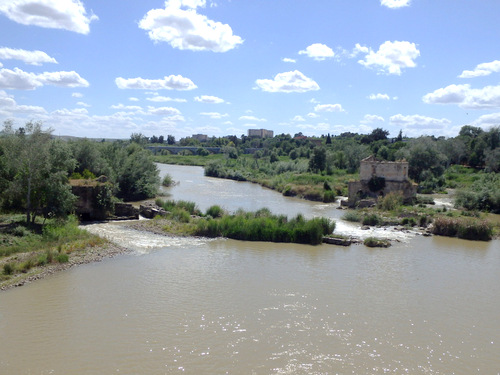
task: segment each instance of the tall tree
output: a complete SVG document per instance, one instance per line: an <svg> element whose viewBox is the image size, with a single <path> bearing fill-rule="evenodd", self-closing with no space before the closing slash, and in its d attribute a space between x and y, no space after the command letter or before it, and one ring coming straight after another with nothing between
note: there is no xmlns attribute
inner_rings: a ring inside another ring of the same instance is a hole
<svg viewBox="0 0 500 375"><path fill-rule="evenodd" d="M15 209L24 208L27 223L33 223L38 214L62 216L71 210L75 199L67 182L68 173L74 169L75 163L68 146L60 141L52 139L51 132L42 130L40 123L28 122L23 129L14 130L11 123L5 123L4 130L4 136L2 140L4 153L3 157L8 176L7 187L3 192L3 203Z"/></svg>

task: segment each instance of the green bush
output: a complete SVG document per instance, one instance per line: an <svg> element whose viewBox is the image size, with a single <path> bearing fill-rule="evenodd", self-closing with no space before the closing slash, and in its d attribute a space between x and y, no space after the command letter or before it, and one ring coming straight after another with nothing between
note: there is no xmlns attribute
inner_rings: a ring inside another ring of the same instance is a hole
<svg viewBox="0 0 500 375"><path fill-rule="evenodd" d="M224 211L221 207L217 205L213 205L207 209L206 214L207 216L211 216L213 218L218 218L223 216L224 212Z"/></svg>
<svg viewBox="0 0 500 375"><path fill-rule="evenodd" d="M362 222L363 219L361 215L358 211L352 211L350 210L345 213L342 218L343 219L350 222Z"/></svg>
<svg viewBox="0 0 500 375"><path fill-rule="evenodd" d="M170 174L166 174L162 180L162 186L169 187L173 185L174 183L172 176Z"/></svg>
<svg viewBox="0 0 500 375"><path fill-rule="evenodd" d="M369 214L363 217L362 224L365 225L374 226L381 225L383 222L382 218L378 215L375 213L371 213L373 214Z"/></svg>
<svg viewBox="0 0 500 375"><path fill-rule="evenodd" d="M492 224L486 221L467 218L439 217L434 220L433 234L452 237L458 237L463 239L487 241L492 239L493 233L493 228Z"/></svg>
<svg viewBox="0 0 500 375"><path fill-rule="evenodd" d="M334 191L330 190L326 190L323 195L323 202L326 203L335 202L336 198L336 195Z"/></svg>
<svg viewBox="0 0 500 375"><path fill-rule="evenodd" d="M326 218L314 218L308 221L300 214L290 220L285 215L274 215L270 213L268 209L262 209L254 213L250 212L239 211L233 215L225 215L218 219L209 218L208 220L202 220L198 221L196 234L204 236L213 237L223 236L232 239L252 241L290 242L312 244L317 244L321 243L324 235L331 234L335 228L335 223Z"/></svg>
<svg viewBox="0 0 500 375"><path fill-rule="evenodd" d="M378 200L378 204L379 208L385 211L391 211L397 209L403 202L403 195L399 192L389 192L385 197L381 198Z"/></svg>
<svg viewBox="0 0 500 375"><path fill-rule="evenodd" d="M69 260L69 255L64 253L62 253L57 255L57 261L60 263L67 263Z"/></svg>
<svg viewBox="0 0 500 375"><path fill-rule="evenodd" d="M3 266L3 273L6 275L10 275L14 273L15 268L13 264L9 263L5 263Z"/></svg>
<svg viewBox="0 0 500 375"><path fill-rule="evenodd" d="M386 239L380 239L373 237L368 237L363 242L365 246L370 247L387 247L391 246L390 241Z"/></svg>

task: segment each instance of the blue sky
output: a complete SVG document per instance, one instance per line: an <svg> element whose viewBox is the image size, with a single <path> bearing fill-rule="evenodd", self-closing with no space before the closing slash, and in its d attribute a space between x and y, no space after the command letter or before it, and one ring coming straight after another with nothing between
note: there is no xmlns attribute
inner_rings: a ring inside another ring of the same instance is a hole
<svg viewBox="0 0 500 375"><path fill-rule="evenodd" d="M90 137L127 138L133 133L182 137L200 133L215 136L247 134L248 128L266 128L279 133L314 135L329 134L336 135L348 131L366 134L379 126L395 137L401 129L408 136L432 135L454 137L465 123L487 129L500 124L500 1L496 0L180 0L81 0L0 0L0 121L11 120L19 127L29 120L40 121L55 134Z"/></svg>

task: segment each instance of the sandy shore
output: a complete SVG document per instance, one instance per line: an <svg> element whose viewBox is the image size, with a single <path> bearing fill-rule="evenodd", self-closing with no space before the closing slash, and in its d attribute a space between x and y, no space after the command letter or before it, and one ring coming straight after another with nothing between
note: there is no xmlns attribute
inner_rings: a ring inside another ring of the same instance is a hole
<svg viewBox="0 0 500 375"><path fill-rule="evenodd" d="M69 269L78 265L101 261L106 258L110 258L120 254L130 253L130 250L116 245L110 242L100 246L92 247L73 252L69 256L69 261L66 263L53 263L42 266L38 266L30 269L28 272L15 275L8 280L0 282L0 290L5 290L20 286L39 280L56 273ZM31 252L30 254L18 254L2 259L0 266L7 263L15 257L20 261L24 257L32 256Z"/></svg>

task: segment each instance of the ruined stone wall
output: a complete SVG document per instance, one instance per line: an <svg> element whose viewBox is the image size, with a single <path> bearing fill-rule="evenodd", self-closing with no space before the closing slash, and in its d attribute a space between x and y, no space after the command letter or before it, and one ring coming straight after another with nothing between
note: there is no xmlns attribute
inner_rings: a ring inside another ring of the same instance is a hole
<svg viewBox="0 0 500 375"><path fill-rule="evenodd" d="M404 161L396 162L391 162L370 160L364 159L366 160L361 161L360 168L360 180L364 181L368 181L373 177L383 177L389 181L404 181L408 180L408 162Z"/></svg>

